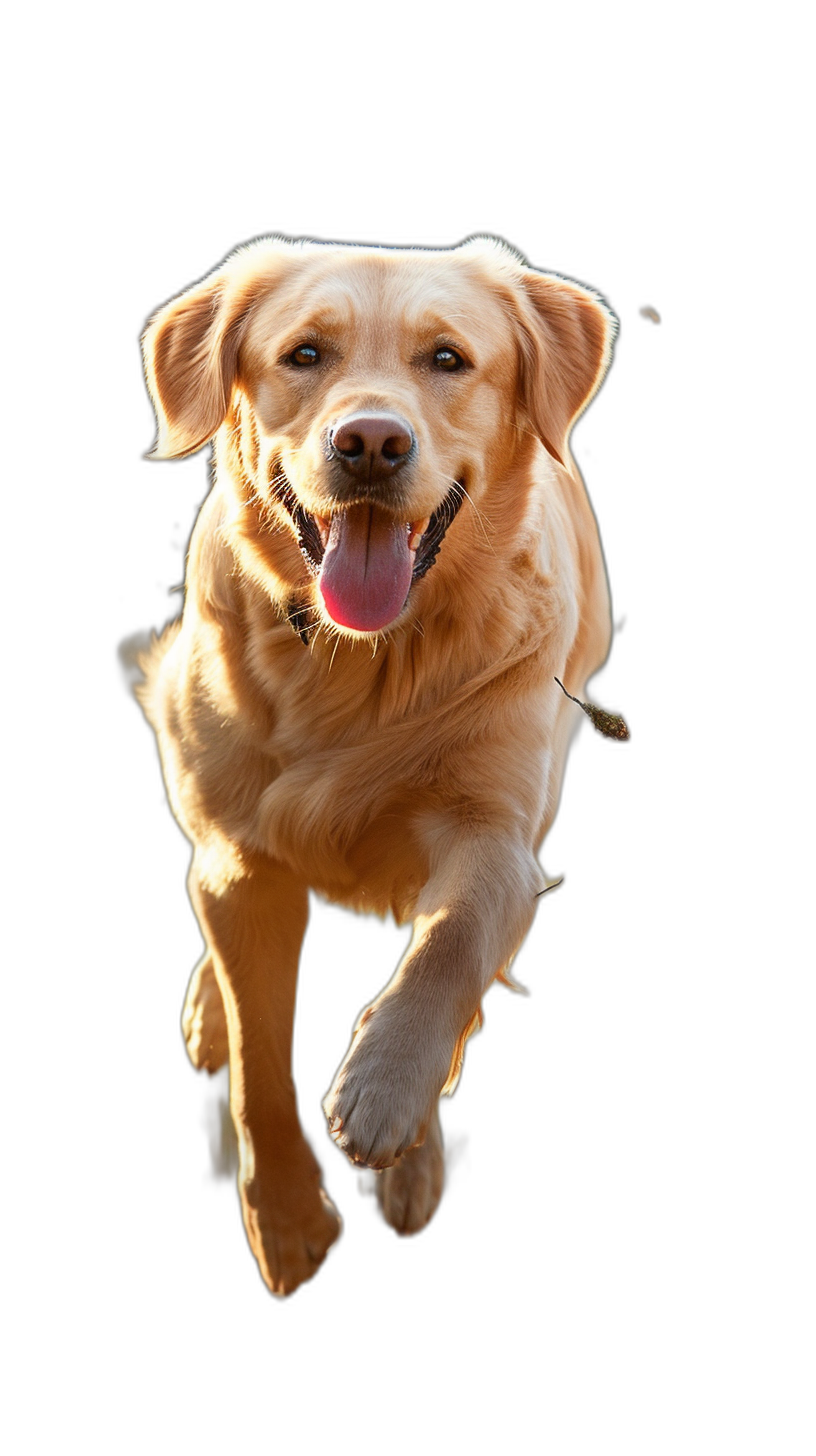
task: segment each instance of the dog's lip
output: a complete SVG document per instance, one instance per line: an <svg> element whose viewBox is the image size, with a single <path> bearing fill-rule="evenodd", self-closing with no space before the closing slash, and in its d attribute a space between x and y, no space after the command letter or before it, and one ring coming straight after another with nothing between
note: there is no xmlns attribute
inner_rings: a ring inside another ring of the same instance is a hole
<svg viewBox="0 0 816 1456"><path fill-rule="evenodd" d="M457 479L437 509L428 516L405 522L405 528L409 535L408 546L414 558L411 584L422 578L434 564L446 532L459 510L465 493L463 480ZM331 515L310 512L302 505L284 472L280 469L277 474L276 497L286 510L294 525L300 550L311 576L318 577L331 527Z"/></svg>

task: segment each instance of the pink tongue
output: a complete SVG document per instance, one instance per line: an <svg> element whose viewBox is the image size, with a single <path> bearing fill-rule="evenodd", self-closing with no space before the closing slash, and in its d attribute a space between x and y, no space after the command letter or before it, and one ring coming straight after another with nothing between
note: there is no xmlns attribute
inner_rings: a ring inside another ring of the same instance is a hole
<svg viewBox="0 0 816 1456"><path fill-rule="evenodd" d="M408 528L382 509L366 504L358 504L333 516L318 583L326 610L336 624L361 631L377 631L387 626L399 615L405 603L411 583L413 559L408 547Z"/></svg>

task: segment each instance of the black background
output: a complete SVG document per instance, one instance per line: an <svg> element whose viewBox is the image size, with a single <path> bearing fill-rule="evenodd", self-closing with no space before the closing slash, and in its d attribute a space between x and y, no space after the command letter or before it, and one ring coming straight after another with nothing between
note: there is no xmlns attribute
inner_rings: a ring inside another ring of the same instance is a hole
<svg viewBox="0 0 816 1456"><path fill-rule="evenodd" d="M673 230L652 184L619 192L615 208L588 194L556 202L504 178L440 208L439 189L408 178L377 200L369 186L309 189L289 178L265 189L254 177L194 198L158 202L147 185L127 211L128 267L105 290L105 344L95 360L108 495L108 554L90 611L102 630L95 670L106 904L118 931L113 945L101 934L91 997L109 1021L103 1063L108 1100L102 1121L112 1198L98 1220L93 1248L118 1308L124 1257L130 1306L153 1317L156 1338L235 1325L261 1342L298 1339L319 1322L340 1322L351 1301L377 1324L384 1299L401 1320L426 1321L438 1343L452 1327L489 1318L507 1332L522 1315L558 1330L563 1347L617 1339L622 1321L644 1333L679 1293L694 1210L677 1171L688 1157L686 1113L695 1078L684 1049L693 994L680 966L667 972L663 948L680 929L666 905L675 854L666 813L676 806L667 705L676 689L667 649L676 529L669 486L674 429L666 403L680 322ZM572 438L605 544L616 629L611 659L589 688L594 700L626 714L633 733L628 747L603 743L585 723L571 757L560 814L541 858L548 874L568 877L560 891L546 897L513 974L531 990L527 1000L494 988L486 999L484 1032L469 1045L458 1093L442 1110L453 1161L446 1196L434 1223L416 1242L400 1242L379 1220L323 1129L321 1100L345 1051L356 1013L390 978L405 939L401 932L315 905L303 956L295 1066L303 1120L322 1161L328 1190L344 1217L345 1234L316 1280L283 1306L267 1296L243 1237L235 1189L213 1179L207 1133L217 1091L189 1068L178 1028L185 986L202 947L184 889L189 850L168 812L151 734L119 682L114 648L129 632L160 625L178 609L189 531L208 484L205 454L180 463L143 462L153 440L153 418L141 378L138 334L152 310L212 269L234 245L265 233L412 246L452 246L476 232L504 237L535 266L596 287L619 318L619 333L609 377Z"/></svg>

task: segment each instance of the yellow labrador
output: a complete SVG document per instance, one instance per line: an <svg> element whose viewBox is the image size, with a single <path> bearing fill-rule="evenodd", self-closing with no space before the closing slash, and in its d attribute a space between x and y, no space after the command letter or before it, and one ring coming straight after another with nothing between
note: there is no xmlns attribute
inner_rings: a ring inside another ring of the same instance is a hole
<svg viewBox="0 0 816 1456"><path fill-rule="evenodd" d="M299 1123L290 1065L295 988L310 887L332 901L414 922L410 948L391 980L362 1016L324 1105L332 1136L353 1161L383 1171L377 1185L385 1218L402 1232L422 1228L438 1204L444 1173L437 1100L454 1084L487 987L504 973L530 926L544 880L535 855L554 815L576 710L554 681L557 674L575 694L604 660L611 642L608 590L596 524L568 445L571 426L597 389L609 361L614 319L599 297L570 281L533 270L508 246L487 238L438 252L272 240L251 243L155 315L143 336L146 374L158 421L157 457L186 456L214 438L214 483L192 534L183 614L145 653L140 698L157 734L171 805L194 850L189 888L208 949L190 984L182 1023L191 1059L212 1071L229 1059L231 1108L240 1147L239 1187L248 1239L269 1289L285 1295L314 1273L340 1228Z"/></svg>

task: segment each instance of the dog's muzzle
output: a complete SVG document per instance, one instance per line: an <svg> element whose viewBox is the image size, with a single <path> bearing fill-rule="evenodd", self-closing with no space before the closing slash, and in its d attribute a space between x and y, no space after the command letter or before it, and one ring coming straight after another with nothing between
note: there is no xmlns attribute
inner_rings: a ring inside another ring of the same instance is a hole
<svg viewBox="0 0 816 1456"><path fill-rule="evenodd" d="M413 584L431 570L444 537L459 508L465 491L462 481L452 481L452 489L436 511L419 519L410 505L412 466L418 455L417 437L408 421L394 411L358 411L345 415L325 432L323 453L330 467L326 503L321 514L309 512L301 504L281 470L277 476L276 496L293 519L303 557L316 581L325 612L337 626L361 633L381 632L400 617Z"/></svg>

